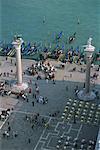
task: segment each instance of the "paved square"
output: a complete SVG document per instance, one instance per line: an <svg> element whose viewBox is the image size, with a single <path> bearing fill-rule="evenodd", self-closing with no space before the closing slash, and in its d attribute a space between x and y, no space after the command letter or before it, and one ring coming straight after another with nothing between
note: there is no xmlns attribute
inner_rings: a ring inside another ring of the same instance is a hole
<svg viewBox="0 0 100 150"><path fill-rule="evenodd" d="M23 79L29 82L30 78L32 80L32 84L28 85L32 88L32 94L28 94L28 101L21 99L22 98L17 99L15 95L7 96L3 97L0 95L0 109L14 108L11 112L6 121L0 121L0 125L2 128L0 131L0 150L55 150L57 149L62 150L66 149L67 150L72 150L73 147L76 150L82 149L87 150L87 148L91 147L91 150L94 150L94 147L98 133L100 122L100 106L99 101L87 102L79 101L74 94L74 87L78 84L80 89L84 84L76 82L67 80L63 81L64 80L58 80L58 75L56 80L56 84L54 84L50 80L48 84L45 80L36 80L36 78L31 76L25 75ZM37 103L36 99L33 98L33 95L35 87L35 82L37 82L39 86L40 91L40 95L48 98L48 104L43 104ZM11 128L9 132L9 136L5 137L3 135L10 125ZM68 91L66 91L66 86L68 86ZM34 106L32 106L32 101L34 101ZM10 76L8 80L12 79ZM2 127L2 122L4 124ZM28 66L29 64L25 65Z"/></svg>

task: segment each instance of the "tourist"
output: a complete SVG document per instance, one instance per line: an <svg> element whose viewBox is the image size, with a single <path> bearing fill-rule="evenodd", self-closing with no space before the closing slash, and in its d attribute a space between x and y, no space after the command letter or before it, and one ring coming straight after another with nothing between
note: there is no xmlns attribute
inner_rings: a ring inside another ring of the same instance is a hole
<svg viewBox="0 0 100 150"><path fill-rule="evenodd" d="M29 83L32 84L32 81L31 78Z"/></svg>
<svg viewBox="0 0 100 150"><path fill-rule="evenodd" d="M30 99L26 98L26 102L29 102L29 100Z"/></svg>
<svg viewBox="0 0 100 150"><path fill-rule="evenodd" d="M47 77L46 79L46 83L50 82L49 81Z"/></svg>
<svg viewBox="0 0 100 150"><path fill-rule="evenodd" d="M35 81L35 87L37 87L37 83Z"/></svg>
<svg viewBox="0 0 100 150"><path fill-rule="evenodd" d="M17 131L13 131L13 137L17 137L18 135Z"/></svg>
<svg viewBox="0 0 100 150"><path fill-rule="evenodd" d="M37 99L37 96L35 92L34 94L34 98Z"/></svg>
<svg viewBox="0 0 100 150"><path fill-rule="evenodd" d="M11 68L11 73L13 73L13 70Z"/></svg>
<svg viewBox="0 0 100 150"><path fill-rule="evenodd" d="M8 57L6 57L6 62L8 59Z"/></svg>
<svg viewBox="0 0 100 150"><path fill-rule="evenodd" d="M12 58L11 60L11 65L12 63Z"/></svg>
<svg viewBox="0 0 100 150"><path fill-rule="evenodd" d="M34 108L34 101L32 101L32 105Z"/></svg>
<svg viewBox="0 0 100 150"><path fill-rule="evenodd" d="M33 93L32 92L32 89L30 87L29 89L29 94Z"/></svg>
<svg viewBox="0 0 100 150"><path fill-rule="evenodd" d="M37 94L39 94L39 86L37 86L36 89L35 89Z"/></svg>
<svg viewBox="0 0 100 150"><path fill-rule="evenodd" d="M29 137L28 139L28 143L30 144L31 143L31 139Z"/></svg>
<svg viewBox="0 0 100 150"><path fill-rule="evenodd" d="M8 127L8 131L11 131L11 127L9 125Z"/></svg>
<svg viewBox="0 0 100 150"><path fill-rule="evenodd" d="M72 74L70 74L70 78L72 78Z"/></svg>
<svg viewBox="0 0 100 150"><path fill-rule="evenodd" d="M52 80L54 85L55 84L56 84L54 79Z"/></svg>
<svg viewBox="0 0 100 150"><path fill-rule="evenodd" d="M7 72L7 77L9 77L9 72Z"/></svg>
<svg viewBox="0 0 100 150"><path fill-rule="evenodd" d="M66 86L66 91L68 91L68 86Z"/></svg>

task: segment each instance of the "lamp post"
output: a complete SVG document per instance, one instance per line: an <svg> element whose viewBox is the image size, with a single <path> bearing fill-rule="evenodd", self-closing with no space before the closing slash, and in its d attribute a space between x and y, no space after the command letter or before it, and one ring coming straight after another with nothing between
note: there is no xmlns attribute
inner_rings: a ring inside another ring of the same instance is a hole
<svg viewBox="0 0 100 150"><path fill-rule="evenodd" d="M85 48L84 52L86 53L86 76L85 85L85 89L84 89L80 91L79 91L77 95L79 99L84 100L92 100L96 98L96 96L94 92L92 91L90 91L90 76L91 64L93 52L95 51L95 47L91 45L92 38L89 38L87 42L87 45L84 46Z"/></svg>

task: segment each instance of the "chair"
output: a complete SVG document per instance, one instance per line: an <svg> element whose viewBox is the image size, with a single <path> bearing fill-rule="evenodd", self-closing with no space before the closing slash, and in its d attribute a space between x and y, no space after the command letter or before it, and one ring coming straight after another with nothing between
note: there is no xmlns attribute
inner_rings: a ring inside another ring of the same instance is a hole
<svg viewBox="0 0 100 150"><path fill-rule="evenodd" d="M93 116L91 115L93 114L89 113L89 117Z"/></svg>
<svg viewBox="0 0 100 150"><path fill-rule="evenodd" d="M79 111L82 109L78 108L78 112Z"/></svg>
<svg viewBox="0 0 100 150"><path fill-rule="evenodd" d="M68 116L67 118L66 118L68 122L70 119Z"/></svg>
<svg viewBox="0 0 100 150"><path fill-rule="evenodd" d="M78 104L74 102L72 105L75 106Z"/></svg>
<svg viewBox="0 0 100 150"><path fill-rule="evenodd" d="M83 104L83 101L79 101L80 104Z"/></svg>
<svg viewBox="0 0 100 150"><path fill-rule="evenodd" d="M58 140L58 142L60 145L62 141L60 140Z"/></svg>
<svg viewBox="0 0 100 150"><path fill-rule="evenodd" d="M78 118L79 116L80 115L75 115L75 118Z"/></svg>
<svg viewBox="0 0 100 150"><path fill-rule="evenodd" d="M61 115L61 119L64 119L66 117L62 116Z"/></svg>
<svg viewBox="0 0 100 150"><path fill-rule="evenodd" d="M71 108L73 110L75 110L76 105L74 106L73 104Z"/></svg>
<svg viewBox="0 0 100 150"><path fill-rule="evenodd" d="M67 109L70 107L67 105L64 107Z"/></svg>
<svg viewBox="0 0 100 150"><path fill-rule="evenodd" d="M60 149L60 146L58 145L55 146L57 147L55 148Z"/></svg>
<svg viewBox="0 0 100 150"><path fill-rule="evenodd" d="M72 138L70 136L67 136L67 141L68 141Z"/></svg>
<svg viewBox="0 0 100 150"><path fill-rule="evenodd" d="M80 111L78 111L75 113L79 115L80 113Z"/></svg>
<svg viewBox="0 0 100 150"><path fill-rule="evenodd" d="M85 144L86 140L84 139L82 139L81 142L83 144Z"/></svg>
<svg viewBox="0 0 100 150"><path fill-rule="evenodd" d="M65 150L68 148L65 146L62 148Z"/></svg>
<svg viewBox="0 0 100 150"><path fill-rule="evenodd" d="M70 110L70 114L74 113L72 112L74 111Z"/></svg>
<svg viewBox="0 0 100 150"><path fill-rule="evenodd" d="M74 140L72 141L77 142L78 140L78 138L74 138Z"/></svg>
<svg viewBox="0 0 100 150"><path fill-rule="evenodd" d="M66 140L65 145L68 146L69 144L68 140L67 142Z"/></svg>
<svg viewBox="0 0 100 150"><path fill-rule="evenodd" d="M69 110L65 108L64 110L64 114L65 113Z"/></svg>
<svg viewBox="0 0 100 150"><path fill-rule="evenodd" d="M87 120L87 123L90 123L90 120Z"/></svg>
<svg viewBox="0 0 100 150"><path fill-rule="evenodd" d="M91 150L92 146L90 144L87 148L87 150Z"/></svg>
<svg viewBox="0 0 100 150"><path fill-rule="evenodd" d="M85 108L89 108L89 104L88 106L86 103Z"/></svg>
<svg viewBox="0 0 100 150"><path fill-rule="evenodd" d="M72 114L69 114L68 117L72 117Z"/></svg>
<svg viewBox="0 0 100 150"><path fill-rule="evenodd" d="M91 106L95 106L94 102L93 104L92 102Z"/></svg>
<svg viewBox="0 0 100 150"><path fill-rule="evenodd" d="M64 116L67 114L65 113L61 114Z"/></svg>
<svg viewBox="0 0 100 150"><path fill-rule="evenodd" d="M70 99L67 101L71 102L74 100Z"/></svg>
<svg viewBox="0 0 100 150"><path fill-rule="evenodd" d="M82 107L84 105L80 104L79 103L79 107Z"/></svg>
<svg viewBox="0 0 100 150"><path fill-rule="evenodd" d="M87 118L89 121L93 119L90 117Z"/></svg>
<svg viewBox="0 0 100 150"><path fill-rule="evenodd" d="M96 108L93 106L91 106L91 109L94 110Z"/></svg>
<svg viewBox="0 0 100 150"><path fill-rule="evenodd" d="M87 112L87 110L85 109L83 109L83 112Z"/></svg>
<svg viewBox="0 0 100 150"><path fill-rule="evenodd" d="M91 140L89 140L89 144L92 145L94 145L95 142Z"/></svg>
<svg viewBox="0 0 100 150"><path fill-rule="evenodd" d="M95 117L95 119L98 119L99 117L100 116L96 114Z"/></svg>
<svg viewBox="0 0 100 150"><path fill-rule="evenodd" d="M73 150L75 150L75 148L70 149Z"/></svg>
<svg viewBox="0 0 100 150"><path fill-rule="evenodd" d="M69 102L67 102L67 105L71 105L71 103Z"/></svg>
<svg viewBox="0 0 100 150"><path fill-rule="evenodd" d="M62 135L61 134L60 139L63 139L65 137Z"/></svg>
<svg viewBox="0 0 100 150"><path fill-rule="evenodd" d="M100 112L98 111L96 111L96 114L100 114Z"/></svg>
<svg viewBox="0 0 100 150"><path fill-rule="evenodd" d="M81 149L85 148L84 147L83 143L82 145L81 143Z"/></svg>
<svg viewBox="0 0 100 150"><path fill-rule="evenodd" d="M85 119L85 117L83 116L81 116L81 119Z"/></svg>
<svg viewBox="0 0 100 150"><path fill-rule="evenodd" d="M95 111L90 110L90 113L93 113Z"/></svg>
<svg viewBox="0 0 100 150"><path fill-rule="evenodd" d="M85 103L88 105L91 103L87 102Z"/></svg>
<svg viewBox="0 0 100 150"><path fill-rule="evenodd" d="M86 115L85 111L84 113L83 111L82 115Z"/></svg>
<svg viewBox="0 0 100 150"><path fill-rule="evenodd" d="M77 100L74 100L74 103L77 103Z"/></svg>
<svg viewBox="0 0 100 150"><path fill-rule="evenodd" d="M100 110L100 103L97 108L97 110Z"/></svg>

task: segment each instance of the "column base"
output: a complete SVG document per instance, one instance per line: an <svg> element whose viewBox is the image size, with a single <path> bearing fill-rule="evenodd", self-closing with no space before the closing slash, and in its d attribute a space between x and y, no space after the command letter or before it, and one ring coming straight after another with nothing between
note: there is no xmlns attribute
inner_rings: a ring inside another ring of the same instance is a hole
<svg viewBox="0 0 100 150"><path fill-rule="evenodd" d="M92 91L88 92L90 93L85 93L85 90L80 90L82 91L79 91L77 95L80 100L89 101L94 100L96 97L95 93Z"/></svg>
<svg viewBox="0 0 100 150"><path fill-rule="evenodd" d="M12 87L11 91L16 93L20 93L21 91L25 91L28 87L28 83L25 83L19 84L16 83L12 85Z"/></svg>

